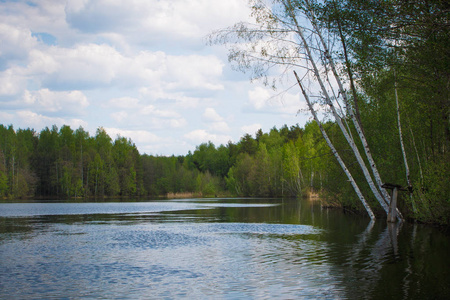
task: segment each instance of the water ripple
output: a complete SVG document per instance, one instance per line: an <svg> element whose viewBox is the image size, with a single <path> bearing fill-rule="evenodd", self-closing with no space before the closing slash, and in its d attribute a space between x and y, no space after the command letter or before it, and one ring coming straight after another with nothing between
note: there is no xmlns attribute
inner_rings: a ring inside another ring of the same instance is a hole
<svg viewBox="0 0 450 300"><path fill-rule="evenodd" d="M418 298L429 295L446 296L448 257L447 239L436 243L428 232L398 235L384 224L360 224L340 214L338 223L333 223L333 212L313 211L303 202L307 209L299 210L301 206L259 205L253 199L251 205L230 203L219 205L213 201L184 201L166 203L98 205L64 206L75 210L67 214L58 206L46 206L38 211L38 216L27 217L23 207L17 212L0 210L0 214L19 215L23 217L0 217L0 299L81 299L141 299L145 298L164 299L182 298L197 299L299 299L393 298ZM301 225L298 220L309 220Z"/></svg>

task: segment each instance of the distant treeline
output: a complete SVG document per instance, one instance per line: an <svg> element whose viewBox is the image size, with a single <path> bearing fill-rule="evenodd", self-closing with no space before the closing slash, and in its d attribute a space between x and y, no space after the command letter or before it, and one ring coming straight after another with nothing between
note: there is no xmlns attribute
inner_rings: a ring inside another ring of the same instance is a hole
<svg viewBox="0 0 450 300"><path fill-rule="evenodd" d="M294 197L303 195L307 192L318 192L330 202L355 209L361 209L361 205L342 170L331 153L315 122L309 122L302 128L298 126L275 128L266 133L259 130L254 136L246 134L236 143L217 146L210 142L199 145L194 152L183 156L155 156L139 153L134 143L129 139L119 136L113 141L103 128L98 128L94 137L80 127L74 131L68 126L45 128L39 133L31 129L16 129L0 125L0 196L11 198L36 197L154 197L180 193L209 197L220 196L269 197ZM414 200L405 193L401 194L400 206L406 215L425 220L445 223L449 215L448 182L448 162L436 159L446 156L438 153L428 161L424 160L419 170L419 164L412 163L415 192ZM371 134L371 143L376 145L374 154L385 181L403 184L405 180L400 149L393 139L383 134ZM324 124L334 143L364 191L369 195L362 173L349 151L349 147L335 123L329 122ZM380 133L382 124L376 124L374 128L367 125L366 130ZM420 211L412 212L411 201L416 201L415 209ZM376 200L369 198L370 203L376 208ZM410 144L411 156L417 150ZM417 140L420 145L425 145L426 141Z"/></svg>
<svg viewBox="0 0 450 300"><path fill-rule="evenodd" d="M139 153L134 143L129 139L119 136L113 141L103 128L98 128L94 137L80 127L74 131L68 126L45 128L39 133L31 129L15 129L11 125L7 127L0 125L0 196L13 198L32 197L105 197L124 196L143 197L162 196L172 193L192 193L205 196L230 195L269 197L292 196L300 195L304 187L311 185L321 171L313 163L317 160L306 160L303 164L308 175L304 177L300 168L299 155L311 156L302 139L306 138L311 145L315 143L311 125L305 130L298 126L274 128L268 133L258 131L255 138L248 134L235 144L231 142L217 147L211 142L199 145L193 153L176 157L155 156Z"/></svg>

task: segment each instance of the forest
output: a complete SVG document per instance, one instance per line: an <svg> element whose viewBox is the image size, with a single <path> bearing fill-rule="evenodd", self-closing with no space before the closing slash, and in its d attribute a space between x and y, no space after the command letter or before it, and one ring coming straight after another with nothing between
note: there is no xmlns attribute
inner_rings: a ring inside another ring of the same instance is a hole
<svg viewBox="0 0 450 300"><path fill-rule="evenodd" d="M227 195L269 197L294 196L301 195L303 185L321 174L312 163L314 159L308 161L308 180L304 179L300 167L299 156L314 156L315 154L306 148L303 139L311 144L320 143L313 122L303 129L298 126L274 128L268 133L258 131L255 138L248 134L235 144L231 142L217 147L210 142L199 145L193 153L176 157L155 156L139 153L134 143L129 139L119 136L113 141L103 128L97 128L95 136L91 136L81 127L75 130L67 126L47 128L38 133L31 129L14 129L12 125L7 127L0 124L0 196L18 198L27 197L113 197L117 196L150 197L165 196L170 193L194 193L201 196Z"/></svg>
<svg viewBox="0 0 450 300"><path fill-rule="evenodd" d="M298 79L298 87L314 116L318 107L322 107L323 114L303 126L286 126L244 135L238 142L219 146L209 142L200 145L184 156L165 157L140 154L133 142L125 137L118 137L114 140L100 127L93 137L82 128L74 130L67 126L46 128L39 132L29 129L16 129L11 125L0 125L0 196L6 198L35 197L154 197L180 193L190 193L197 196L294 197L317 193L330 205L336 205L354 211L363 210L362 195L377 216L383 213L384 197L380 184L385 181L403 186L408 190L400 193L399 208L405 218L446 225L450 224L450 157L449 153L450 133L450 64L449 3L445 1L307 1L282 0L274 2L279 10L262 5L264 1L254 0L251 6L257 25L239 24L212 34L211 43L229 46L229 60L239 70L251 73L252 77L271 85L270 70L275 66L284 66L286 76L293 76L291 71L307 69ZM322 90L311 101L307 81L321 83ZM329 77L335 77L337 84L328 84ZM294 43L291 36L298 36Z"/></svg>

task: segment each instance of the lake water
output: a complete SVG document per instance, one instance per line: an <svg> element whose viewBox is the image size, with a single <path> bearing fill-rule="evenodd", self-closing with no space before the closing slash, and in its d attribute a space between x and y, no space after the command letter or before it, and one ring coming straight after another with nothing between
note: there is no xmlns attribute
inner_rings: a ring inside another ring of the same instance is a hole
<svg viewBox="0 0 450 300"><path fill-rule="evenodd" d="M0 299L169 299L178 298L201 299L404 299L445 299L450 297L450 237L432 227L408 223L387 227L385 219L370 223L368 218L325 209L308 201L272 199L191 199L183 200L133 202L63 203L0 203Z"/></svg>

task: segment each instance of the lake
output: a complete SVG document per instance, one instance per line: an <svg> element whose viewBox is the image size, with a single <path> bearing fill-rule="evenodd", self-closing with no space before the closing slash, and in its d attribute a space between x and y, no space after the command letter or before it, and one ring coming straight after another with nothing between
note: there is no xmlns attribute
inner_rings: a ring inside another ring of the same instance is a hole
<svg viewBox="0 0 450 300"><path fill-rule="evenodd" d="M371 223L368 217L345 213L339 210L322 209L317 202L291 199L184 199L160 201L71 203L66 202L0 203L0 299L171 299L178 298L201 299L407 299L444 299L450 297L450 237L439 230L428 226L406 223L388 226L384 218Z"/></svg>

